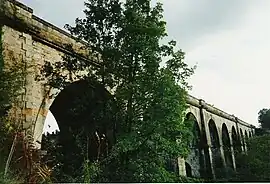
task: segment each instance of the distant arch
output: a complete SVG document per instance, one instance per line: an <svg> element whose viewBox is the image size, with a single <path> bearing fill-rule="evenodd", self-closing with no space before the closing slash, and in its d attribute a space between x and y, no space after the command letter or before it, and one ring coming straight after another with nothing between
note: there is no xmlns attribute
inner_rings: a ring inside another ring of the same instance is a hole
<svg viewBox="0 0 270 184"><path fill-rule="evenodd" d="M244 152L245 150L246 152L245 145L244 137L242 129L240 127L240 136L241 144L243 148Z"/></svg>
<svg viewBox="0 0 270 184"><path fill-rule="evenodd" d="M249 131L249 138L251 138L251 131Z"/></svg>
<svg viewBox="0 0 270 184"><path fill-rule="evenodd" d="M234 126L232 126L232 140L234 151L235 152L241 152L241 144L239 136L237 134L236 130Z"/></svg>
<svg viewBox="0 0 270 184"><path fill-rule="evenodd" d="M186 122L191 124L192 126L193 137L191 142L189 146L191 151L187 159L186 158L186 163L189 163L192 175L195 177L201 177L203 176L204 164L204 157L202 147L201 131L199 125L199 124L195 116L190 112L188 113L187 114L185 120Z"/></svg>
<svg viewBox="0 0 270 184"><path fill-rule="evenodd" d="M220 146L218 133L217 128L215 122L211 119L208 124L210 134L211 142L211 147L218 148Z"/></svg>
<svg viewBox="0 0 270 184"><path fill-rule="evenodd" d="M211 147L212 157L213 165L216 177L219 178L223 175L223 165L221 157L220 149L220 145L218 133L217 128L215 122L211 119L208 124L209 131L210 135L211 143Z"/></svg>
<svg viewBox="0 0 270 184"><path fill-rule="evenodd" d="M245 139L244 137L245 144L245 148L247 151L247 148L248 144L247 146L248 136L246 129L245 132Z"/></svg>
<svg viewBox="0 0 270 184"><path fill-rule="evenodd" d="M237 163L238 157L238 156L241 152L241 144L240 139L238 135L234 126L232 126L232 140L234 153L235 159L236 168L238 168L240 166L238 162Z"/></svg>
<svg viewBox="0 0 270 184"><path fill-rule="evenodd" d="M231 143L228 130L226 125L227 124L223 123L222 128L222 140L224 153L226 165L228 167L233 168L232 152L231 151Z"/></svg>
<svg viewBox="0 0 270 184"><path fill-rule="evenodd" d="M200 136L201 134L198 121L197 120L194 114L190 112L188 113L187 113L186 117L186 121L190 121L188 122L192 124L192 127L193 137L190 147L193 148L199 148L200 146L201 136Z"/></svg>
<svg viewBox="0 0 270 184"><path fill-rule="evenodd" d="M247 130L245 130L245 137L248 137Z"/></svg>

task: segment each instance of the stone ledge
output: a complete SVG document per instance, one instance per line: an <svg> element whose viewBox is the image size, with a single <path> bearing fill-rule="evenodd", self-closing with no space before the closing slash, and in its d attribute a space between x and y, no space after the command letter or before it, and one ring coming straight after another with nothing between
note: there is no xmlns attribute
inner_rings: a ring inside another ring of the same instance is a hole
<svg viewBox="0 0 270 184"><path fill-rule="evenodd" d="M240 124L247 127L253 128L256 127L252 125L247 123L242 120L238 118L233 115L231 115L217 108L212 106L204 101L205 100L199 99L190 95L188 95L187 99L187 103L190 105L196 106L196 107L205 109L207 111L214 114L229 120Z"/></svg>
<svg viewBox="0 0 270 184"><path fill-rule="evenodd" d="M14 0L0 0L0 3L3 9L0 13L1 14L0 19L0 24L8 26L16 30L30 34L31 36L35 36L36 40L42 41L44 45L45 44L50 43L50 48L53 44L54 47L62 52L74 55L74 52L76 57L81 56L78 58L83 58L92 62L96 66L101 65L95 58L90 55L92 55L86 47L86 43L82 41L78 41L75 37L65 31L42 19L32 14L32 9ZM72 50L67 48L68 44L72 46ZM14 6L17 8L12 8Z"/></svg>
<svg viewBox="0 0 270 184"><path fill-rule="evenodd" d="M8 1L13 4L14 4L19 7L29 12L29 13L33 13L33 9L25 5L20 2L19 2L16 0L5 0ZM1 1L6 1L4 0L0 0L0 4L1 3L3 3Z"/></svg>
<svg viewBox="0 0 270 184"><path fill-rule="evenodd" d="M42 23L42 24L47 26L53 29L54 30L55 30L62 34L75 40L76 38L71 35L71 34L60 28L44 20L33 14L32 17L32 19L37 21L38 22Z"/></svg>

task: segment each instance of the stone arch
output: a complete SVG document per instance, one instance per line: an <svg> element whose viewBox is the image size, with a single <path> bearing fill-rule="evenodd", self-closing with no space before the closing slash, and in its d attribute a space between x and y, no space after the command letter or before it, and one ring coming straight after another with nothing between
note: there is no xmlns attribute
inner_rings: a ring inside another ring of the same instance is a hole
<svg viewBox="0 0 270 184"><path fill-rule="evenodd" d="M193 137L193 138L190 144L190 153L186 160L186 163L188 163L190 168L191 175L195 177L200 177L204 174L202 173L204 166L204 162L202 146L202 141L201 132L198 121L193 113L190 112L186 114L185 121L190 121L187 123L192 123Z"/></svg>
<svg viewBox="0 0 270 184"><path fill-rule="evenodd" d="M247 146L248 136L247 130L245 130L245 137L244 139L245 143L245 147L247 151L248 144Z"/></svg>
<svg viewBox="0 0 270 184"><path fill-rule="evenodd" d="M250 130L249 132L249 138L251 138L252 137L251 132Z"/></svg>
<svg viewBox="0 0 270 184"><path fill-rule="evenodd" d="M58 124L60 130L58 138L58 142L63 147L64 161L63 170L67 175L67 171L72 176L74 173L68 169L68 165L72 164L82 164L86 153L90 161L97 160L108 155L108 153L115 142L115 134L117 126L117 107L113 96L100 84L96 81L92 80L81 80L71 84L65 88L57 95L50 108L50 110L54 116ZM81 144L83 144L79 146L76 140L76 136L80 136ZM80 148L82 146L86 147L87 152L83 153ZM73 153L69 152L73 149ZM78 166L79 169L81 165ZM76 163L73 161L76 160Z"/></svg>
<svg viewBox="0 0 270 184"><path fill-rule="evenodd" d="M194 114L190 112L188 113L187 114L185 120L186 121L190 121L191 124L192 122L193 138L192 145L190 146L195 147L199 147L200 145L201 136L200 138L201 132L200 127L198 122Z"/></svg>
<svg viewBox="0 0 270 184"><path fill-rule="evenodd" d="M231 143L228 130L226 125L227 124L223 123L222 128L222 139L224 154L226 165L228 167L233 168L233 162L231 148Z"/></svg>
<svg viewBox="0 0 270 184"><path fill-rule="evenodd" d="M234 153L235 159L236 168L238 168L240 166L238 162L237 162L239 154L241 154L242 150L241 152L241 142L236 130L234 126L232 126L232 140Z"/></svg>
<svg viewBox="0 0 270 184"><path fill-rule="evenodd" d="M220 144L218 132L215 122L211 119L210 120L208 124L209 131L210 135L211 144L210 146L212 154L212 161L215 174L217 178L219 178L223 175L222 174L224 168L221 156L220 148Z"/></svg>
<svg viewBox="0 0 270 184"><path fill-rule="evenodd" d="M243 148L244 151L246 151L245 146L244 135L241 127L240 129L240 138L241 144Z"/></svg>
<svg viewBox="0 0 270 184"><path fill-rule="evenodd" d="M245 130L245 137L248 137L247 130Z"/></svg>
<svg viewBox="0 0 270 184"><path fill-rule="evenodd" d="M237 134L236 130L234 126L232 126L232 139L233 147L235 154L237 152L241 152L241 143L238 135Z"/></svg>

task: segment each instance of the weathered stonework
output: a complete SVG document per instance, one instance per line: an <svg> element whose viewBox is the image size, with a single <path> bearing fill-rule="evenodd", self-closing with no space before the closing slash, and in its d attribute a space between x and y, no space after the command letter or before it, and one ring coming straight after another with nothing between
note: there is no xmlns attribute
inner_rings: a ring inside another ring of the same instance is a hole
<svg viewBox="0 0 270 184"><path fill-rule="evenodd" d="M189 108L187 109L187 113L192 113L196 119L200 130L202 133L202 127L204 123L204 125L208 148L209 150L209 155L212 169L211 173L215 176L213 161L213 157L218 156L213 154L219 154L222 160L224 167L227 167L225 159L222 138L222 127L224 123L229 133L230 146L231 150L230 150L232 154L233 168L236 169L234 151L232 146L234 141L232 135L232 131L233 127L235 128L239 137L240 137L240 130L248 132L247 135L255 135L255 126L254 126L243 121L233 115L229 115L229 114L208 104L203 101L189 95L187 102L189 104ZM213 149L210 149L212 144L210 136L209 125L210 120L214 122L217 129L218 139L220 145L218 150L213 153ZM193 171L193 176L198 176L198 168L199 170L198 160L194 159L195 152L193 150L190 155L186 161L190 164ZM245 135L242 136L241 142L241 146L242 151L246 150ZM190 161L193 159L194 161Z"/></svg>
<svg viewBox="0 0 270 184"><path fill-rule="evenodd" d="M34 133L34 137L36 141L41 141L41 137L46 116L54 98L49 96L56 91L48 88L41 82L35 81L35 75L39 73L41 67L45 61L56 62L61 61L64 54L69 54L92 62L93 66L99 67L100 63L84 48L85 43L76 41L70 34L43 20L34 15L32 9L14 0L0 0L0 26L2 27L3 35L2 39L5 59L8 61L10 56L14 57L18 60L25 62L26 67L30 69L30 73L26 78L26 83L23 112L26 120L25 127L31 127ZM219 143L220 145L218 153L221 157L225 167L226 163L224 156L222 137L222 125L225 124L228 130L232 154L233 166L235 169L234 151L232 145L233 141L232 132L233 127L237 130L237 134L240 135L240 130L249 134L254 135L255 127L206 103L202 100L196 99L195 97L189 96L187 101L189 105L187 112L193 114L198 124L200 131L205 131L207 145L206 149L209 153L211 168L211 173L215 176L213 160L217 153L213 153L211 149L211 133L209 130L209 124L210 120L214 122L217 129ZM193 176L199 177L199 161L196 157L198 150L194 150L186 160L178 158L179 173L186 176L185 160L191 167ZM71 45L74 52L72 52L65 46ZM245 147L245 141L242 139L242 151Z"/></svg>
<svg viewBox="0 0 270 184"><path fill-rule="evenodd" d="M23 111L26 121L25 127L32 127L34 134L34 138L40 142L41 138L43 126L48 110L54 99L50 99L49 96L56 91L54 90L48 91L43 82L38 82L34 79L38 74L45 61L48 61L52 63L60 61L65 54L75 55L77 57L87 60L92 61L94 67L99 65L91 55L87 51L84 47L84 43L76 41L71 35L34 15L32 9L16 1L10 0L0 0L0 24L3 34L2 39L5 61L12 61L11 56L16 60L23 61L29 73L26 77L26 84L24 98L25 103L23 105ZM72 52L66 46L72 46L72 49L76 52Z"/></svg>

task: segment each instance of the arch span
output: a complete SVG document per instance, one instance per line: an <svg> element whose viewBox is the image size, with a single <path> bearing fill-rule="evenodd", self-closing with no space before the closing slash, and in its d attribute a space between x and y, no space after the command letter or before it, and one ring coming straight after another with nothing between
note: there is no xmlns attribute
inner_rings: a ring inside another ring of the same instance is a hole
<svg viewBox="0 0 270 184"><path fill-rule="evenodd" d="M237 167L238 169L240 165L239 164L237 161L238 160L238 156L240 155L242 151L241 150L241 144L240 135L239 137L234 126L232 126L232 136L233 150L235 158L236 169Z"/></svg>
<svg viewBox="0 0 270 184"><path fill-rule="evenodd" d="M63 164L61 170L66 174L73 176L76 172L69 169L69 165L76 165L78 166L73 168L80 168L86 157L91 161L97 160L107 156L112 146L115 142L115 133L117 126L117 107L113 96L99 83L93 80L83 80L72 83L59 93L56 97L50 108L50 110L54 116L58 124L60 131L57 136L57 141L61 148L62 154L64 155L63 160Z"/></svg>
<svg viewBox="0 0 270 184"><path fill-rule="evenodd" d="M222 140L224 153L226 165L228 167L233 168L233 162L231 148L231 143L228 130L226 125L227 124L223 123L222 128Z"/></svg>
<svg viewBox="0 0 270 184"><path fill-rule="evenodd" d="M244 153L246 150L245 146L244 135L241 127L240 130L240 139L241 145L243 148Z"/></svg>
<svg viewBox="0 0 270 184"><path fill-rule="evenodd" d="M208 124L209 131L210 135L211 145L212 159L214 171L215 172L216 178L220 178L222 175L223 170L224 168L221 157L219 137L217 129L215 122L211 119L210 120Z"/></svg>
<svg viewBox="0 0 270 184"><path fill-rule="evenodd" d="M251 136L251 131L249 131L249 138L251 138L252 134Z"/></svg>
<svg viewBox="0 0 270 184"><path fill-rule="evenodd" d="M188 170L186 170L187 174L187 176L189 171L193 177L200 177L204 174L202 172L204 167L203 152L201 144L202 144L201 133L201 131L197 120L195 116L190 112L186 114L185 121L187 121L192 124L193 138L191 143L190 144L190 153L186 160L186 163L188 163L190 168L190 171Z"/></svg>
<svg viewBox="0 0 270 184"><path fill-rule="evenodd" d="M248 139L248 134L246 129L245 131L245 135L244 139L245 143L245 148L247 152L247 145L248 147L247 143Z"/></svg>

